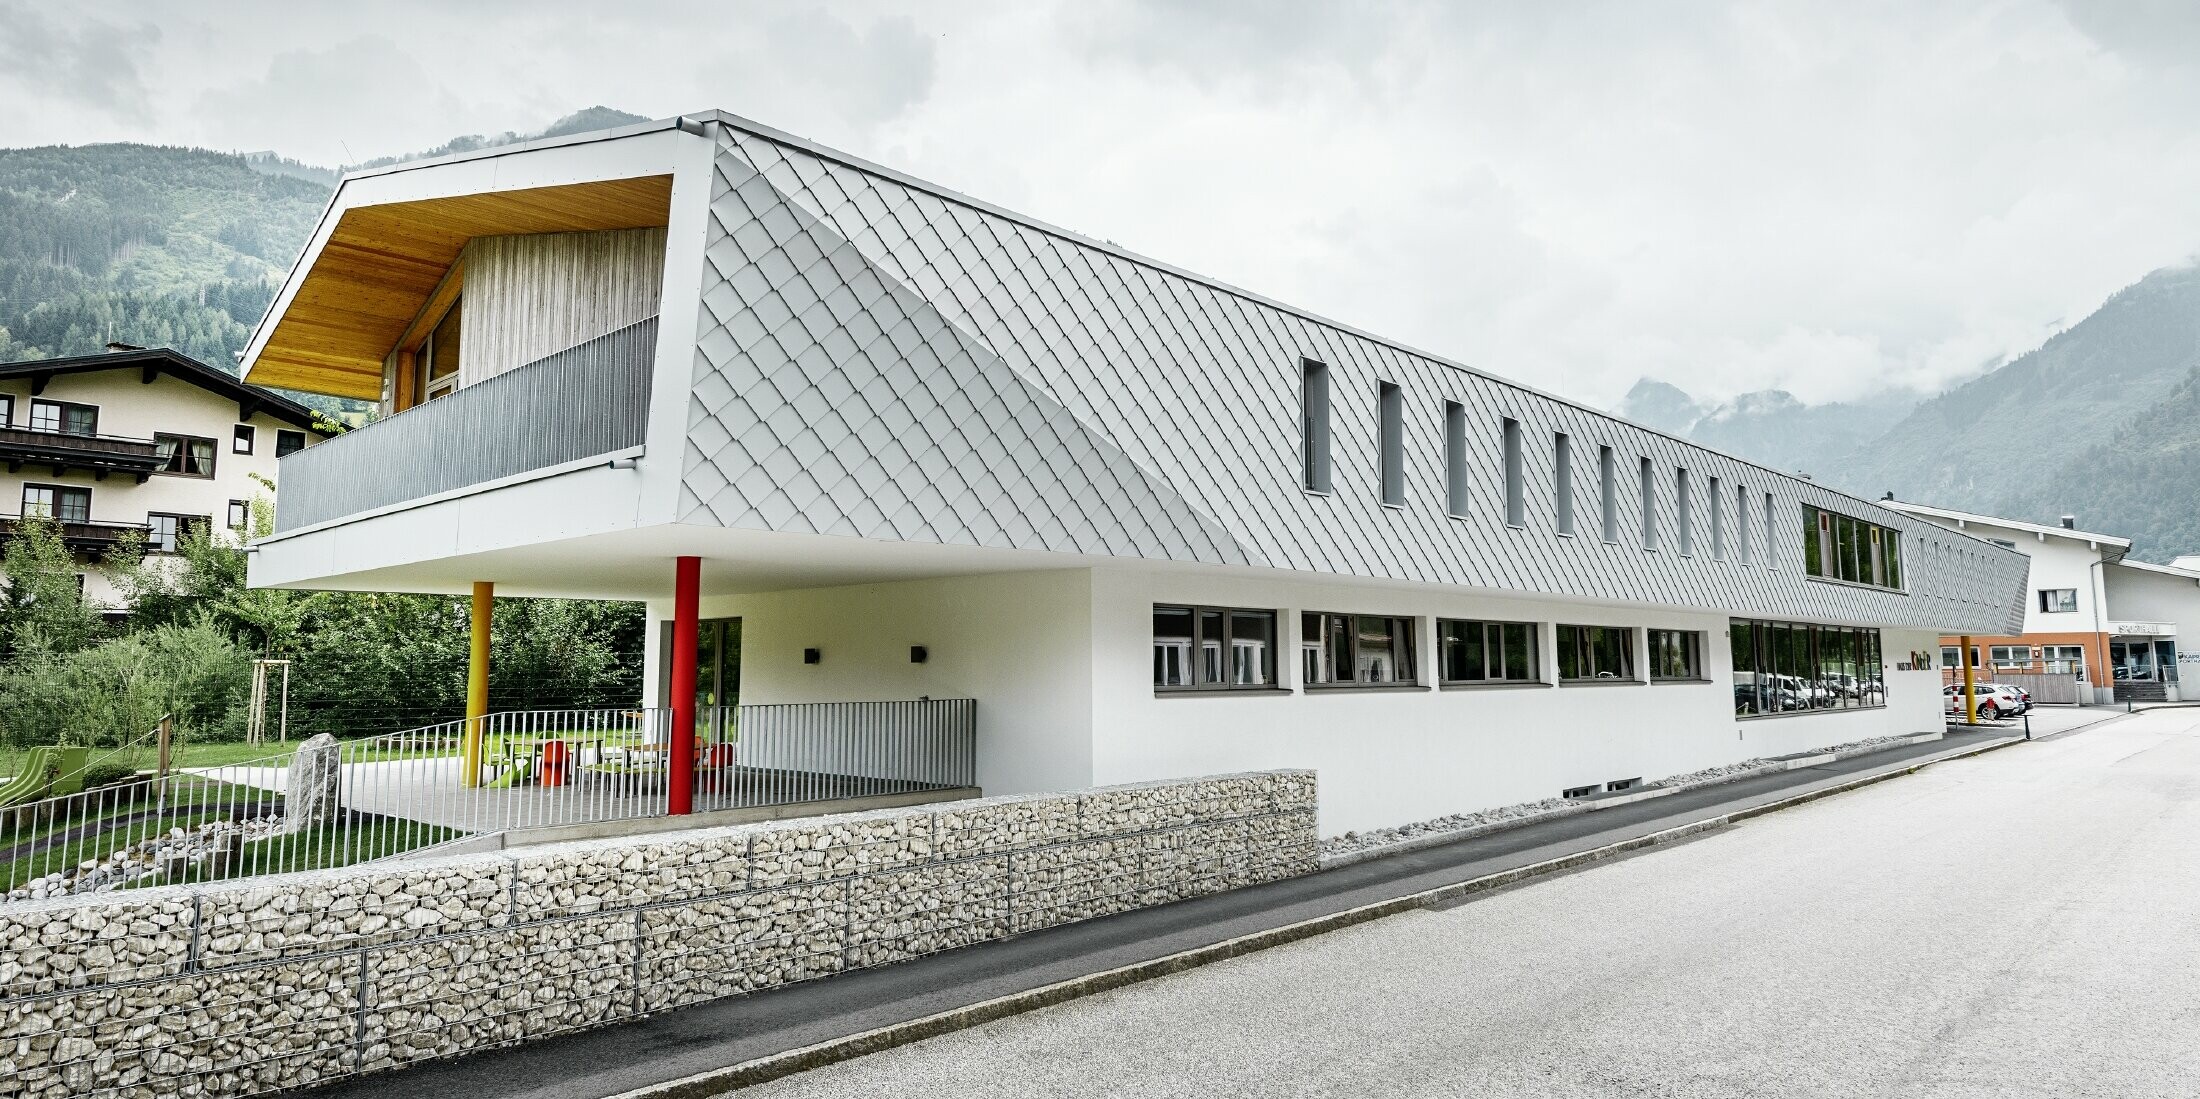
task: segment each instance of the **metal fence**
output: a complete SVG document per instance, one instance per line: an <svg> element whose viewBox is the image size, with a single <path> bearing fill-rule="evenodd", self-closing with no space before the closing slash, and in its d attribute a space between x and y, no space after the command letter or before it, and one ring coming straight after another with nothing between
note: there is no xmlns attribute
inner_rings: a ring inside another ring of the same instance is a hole
<svg viewBox="0 0 2200 1099"><path fill-rule="evenodd" d="M651 317L283 457L279 469L275 529L279 533L382 507L642 445L645 435L658 323Z"/></svg>
<svg viewBox="0 0 2200 1099"><path fill-rule="evenodd" d="M511 711L358 740L309 742L293 752L212 766L162 766L95 789L39 798L0 810L0 900L312 870L410 854L476 836L665 816L670 796L672 712L663 708ZM702 813L956 789L975 785L975 702L969 698L904 702L801 704L711 708L698 712L691 785L692 811ZM68 765L81 781L87 765L80 752ZM66 767L47 777L66 787Z"/></svg>

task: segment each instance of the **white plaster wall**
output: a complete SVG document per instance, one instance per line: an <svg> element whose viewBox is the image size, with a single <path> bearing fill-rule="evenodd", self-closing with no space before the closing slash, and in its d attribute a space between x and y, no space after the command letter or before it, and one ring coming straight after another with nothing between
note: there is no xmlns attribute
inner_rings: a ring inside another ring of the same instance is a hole
<svg viewBox="0 0 2200 1099"><path fill-rule="evenodd" d="M2104 608L2101 581L2094 566L2103 559L2104 549L2087 541L1971 521L1958 529L1955 521L1921 514L1926 521L1980 538L2005 540L2030 558L2030 575L2024 594L2027 609L2022 633L2099 632L2111 614ZM2074 589L2078 595L2076 612L2043 612L2040 607L2041 590Z"/></svg>
<svg viewBox="0 0 2200 1099"><path fill-rule="evenodd" d="M278 430L303 430L262 413L240 422L237 402L166 374L146 385L139 367L54 376L37 399L97 406L99 434L149 440L157 432L212 438L216 444L215 477L207 479L156 474L140 485L131 476L111 474L102 481L90 472L74 469L56 478L50 468L27 466L12 474L0 465L0 514L17 514L25 482L83 487L91 491L91 520L101 522L143 524L151 512L208 516L218 531L225 522L228 501L271 495L253 476L276 480L278 463L275 452ZM29 379L0 379L0 392L14 396L13 426L28 426L32 398ZM248 455L232 453L233 428L241 422L255 427L254 452ZM117 596L103 579L94 572L87 577L87 596L111 606ZM308 447L320 441L320 436L305 432Z"/></svg>
<svg viewBox="0 0 2200 1099"><path fill-rule="evenodd" d="M1067 790L1092 785L1091 589L1085 571L1042 571L813 589L703 599L700 613L706 618L740 616L744 630L740 702L748 704L970 697L978 700L978 782L988 794ZM672 611L668 600L650 603L648 692L658 704L661 623ZM908 650L915 644L928 648L926 664L911 664ZM804 648L821 649L820 664L803 664Z"/></svg>
<svg viewBox="0 0 2200 1099"><path fill-rule="evenodd" d="M2104 585L2107 593L2108 616L2114 620L2172 623L2177 627L2178 673L2180 694L2191 695L2200 681L2200 580L2116 564L2105 567Z"/></svg>
<svg viewBox="0 0 2200 1099"><path fill-rule="evenodd" d="M1354 584L1209 578L1196 573L1103 568L1093 573L1093 782L1110 783L1269 767L1308 767L1319 772L1321 832L1328 835L1555 796L1564 788L1634 777L1652 779L1718 764L1884 735L1941 728L1938 679L1933 672L1888 672L1890 704L1885 708L1739 721L1733 716L1726 614L1559 603ZM1694 629L1705 632L1709 683L1492 689L1158 695L1151 689L1150 610L1159 601L1283 610L1283 682L1297 687L1297 613L1306 610L1418 616L1424 679L1433 667L1433 616L1543 622L1545 670L1551 675L1551 624L1556 622ZM1935 642L1931 632L1905 631L1882 636L1889 665Z"/></svg>

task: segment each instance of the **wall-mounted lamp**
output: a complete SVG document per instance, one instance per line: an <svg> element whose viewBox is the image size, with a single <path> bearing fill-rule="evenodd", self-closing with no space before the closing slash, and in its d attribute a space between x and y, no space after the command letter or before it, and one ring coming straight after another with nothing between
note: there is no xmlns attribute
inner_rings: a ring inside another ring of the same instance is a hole
<svg viewBox="0 0 2200 1099"><path fill-rule="evenodd" d="M803 663L807 665L815 665L821 663L821 653L819 649L813 647L803 649Z"/></svg>
<svg viewBox="0 0 2200 1099"><path fill-rule="evenodd" d="M924 645L910 646L909 653L910 662L914 664L924 664L928 658L928 651Z"/></svg>

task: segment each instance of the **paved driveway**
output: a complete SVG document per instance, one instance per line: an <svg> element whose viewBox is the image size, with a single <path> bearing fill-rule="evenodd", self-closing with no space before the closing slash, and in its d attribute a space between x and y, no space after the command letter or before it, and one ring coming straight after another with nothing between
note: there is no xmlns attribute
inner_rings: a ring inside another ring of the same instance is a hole
<svg viewBox="0 0 2200 1099"><path fill-rule="evenodd" d="M976 1096L2192 1096L2200 1093L2192 1052L2200 1049L2200 710L2163 710L1930 770L1716 832L1706 838L1437 912L1414 913L808 1073L743 1093L756 1096L937 1095Z"/></svg>

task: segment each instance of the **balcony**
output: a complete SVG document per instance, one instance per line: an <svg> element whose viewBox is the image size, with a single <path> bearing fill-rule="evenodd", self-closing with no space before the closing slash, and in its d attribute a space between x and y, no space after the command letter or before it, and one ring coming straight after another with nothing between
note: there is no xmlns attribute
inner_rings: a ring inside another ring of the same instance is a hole
<svg viewBox="0 0 2200 1099"><path fill-rule="evenodd" d="M71 469L89 471L101 480L111 473L130 475L140 484L165 465L158 444L146 440L21 427L0 427L0 458L9 473L21 473L26 466L50 470L56 477Z"/></svg>
<svg viewBox="0 0 2200 1099"><path fill-rule="evenodd" d="M93 554L102 553L120 544L129 535L145 536L149 529L146 525L100 522L60 520L56 522L65 545L73 551ZM0 540L12 537L24 522L21 515L0 515Z"/></svg>
<svg viewBox="0 0 2200 1099"><path fill-rule="evenodd" d="M651 317L294 453L281 459L275 531L279 534L641 446L645 437L658 319Z"/></svg>

